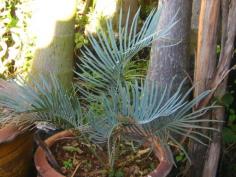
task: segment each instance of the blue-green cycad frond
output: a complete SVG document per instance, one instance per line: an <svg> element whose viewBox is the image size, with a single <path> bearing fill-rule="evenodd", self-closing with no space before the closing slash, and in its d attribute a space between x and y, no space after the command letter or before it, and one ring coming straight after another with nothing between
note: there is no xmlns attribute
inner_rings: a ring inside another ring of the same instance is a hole
<svg viewBox="0 0 236 177"><path fill-rule="evenodd" d="M137 82L134 84L125 84L125 86L119 85L118 89L111 89L109 92L109 97L105 96L102 96L100 101L104 109L104 113L101 117L103 119L97 119L93 116L89 116L90 120L93 120L94 124L91 124L95 131L94 138L99 136L99 141L101 140L105 141L110 139L110 137L120 131L126 136L134 140L142 140L144 141L154 136L159 138L161 142L167 142L171 139L175 144L179 143L171 136L174 134L184 135L197 141L203 143L200 138L209 138L195 129L206 129L213 130L213 128L200 126L196 123L205 122L203 121L213 122L213 120L207 120L199 119L199 117L206 113L210 109L215 106L210 106L194 111L193 108L204 98L211 92L209 91L204 92L197 97L190 101L188 101L189 97L193 88L183 93L183 88L184 80L180 85L178 89L173 93L171 87L160 87L154 82L146 80L142 85ZM188 131L191 129L193 129L189 135ZM99 123L99 129L97 126L97 120Z"/></svg>
<svg viewBox="0 0 236 177"><path fill-rule="evenodd" d="M132 58L136 54L142 49L150 45L154 41L165 37L170 29L177 23L176 15L163 31L156 32L156 28L159 21L160 15L161 10L152 10L148 17L144 22L140 30L138 30L138 23L140 12L140 8L135 15L130 26L129 25L129 20L130 18L128 13L125 24L126 25L122 26L122 11L120 11L118 26L118 33L113 28L113 24L111 18L106 21L107 28L98 30L96 37L92 35L89 36L89 40L91 44L91 49L87 47L81 51L82 55L80 59L81 64L77 64L82 73L77 73L77 74L81 83L77 86L84 92L88 91L87 94L92 94L87 90L92 90L96 92L107 90L109 88L117 86L117 81L122 83L125 79L125 69ZM84 83L84 87L81 88L81 84ZM137 78L131 76L130 78Z"/></svg>
<svg viewBox="0 0 236 177"><path fill-rule="evenodd" d="M2 107L4 107L18 114L29 114L33 115L23 123L29 123L37 121L48 121L56 124L63 127L77 128L81 125L81 121L82 113L80 104L74 90L70 91L70 92L61 85L59 81L55 76L51 75L46 78L44 77L37 77L37 82L36 79L32 79L30 84L22 79L15 81L10 82L1 80L0 105Z"/></svg>

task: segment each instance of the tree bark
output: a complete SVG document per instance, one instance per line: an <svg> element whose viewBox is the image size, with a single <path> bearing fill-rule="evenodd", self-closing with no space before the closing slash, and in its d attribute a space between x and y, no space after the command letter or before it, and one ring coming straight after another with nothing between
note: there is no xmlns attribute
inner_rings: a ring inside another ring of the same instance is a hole
<svg viewBox="0 0 236 177"><path fill-rule="evenodd" d="M193 0L192 7L192 12L191 25L191 29L197 32L198 30L198 25L199 27L198 22L200 11L201 1L199 0Z"/></svg>
<svg viewBox="0 0 236 177"><path fill-rule="evenodd" d="M47 76L48 74L52 73L58 77L63 85L67 87L71 85L73 74L73 65L74 43L74 17L76 9L76 0L37 0L36 3L35 9L33 12L33 30L35 34L36 38L36 50L34 54L32 65L31 69L30 74L36 77L39 75Z"/></svg>
<svg viewBox="0 0 236 177"><path fill-rule="evenodd" d="M191 52L190 56L194 58L196 53L197 44L197 40L198 26L199 26L198 23L199 18L200 10L201 1L199 0L193 0L192 9L191 26ZM193 67L192 70L194 69ZM192 60L191 61L192 63Z"/></svg>
<svg viewBox="0 0 236 177"><path fill-rule="evenodd" d="M223 0L222 3L222 27L221 48L221 52L219 60L217 73L216 76L220 74L223 68L223 70L229 70L230 68L230 63L233 55L234 43L236 35L236 25L234 21L235 21L236 15L236 1L231 1L231 3L227 0ZM213 134L212 141L209 148L206 162L205 163L202 177L215 177L217 173L219 160L220 158L221 147L221 143L222 139L221 134L214 132ZM217 90L217 91L215 95L216 97L221 98L225 93L227 86L227 75L226 77ZM221 108L217 109L213 112L212 119L215 119L220 121L224 121L224 108ZM223 123L215 125L215 128L218 128L221 132L223 127Z"/></svg>
<svg viewBox="0 0 236 177"><path fill-rule="evenodd" d="M157 81L158 84L163 86L170 85L174 77L176 77L173 84L173 91L178 87L180 82L188 75L189 69L190 60L189 56L190 52L190 38L191 24L192 0L175 0L177 1L169 0L159 0L158 6L162 6L162 11L159 23L156 29L158 31L166 27L176 14L176 20L180 20L168 33L167 38L169 39L154 41L151 50L151 59L148 70L148 79L152 80ZM170 171L172 167L172 161L164 162L164 163L160 161L160 166L151 174L154 176L159 176L163 175L166 176Z"/></svg>
<svg viewBox="0 0 236 177"><path fill-rule="evenodd" d="M218 22L220 5L220 0L202 0L201 5L200 15L199 22L198 43L197 54L195 69L195 84L196 82L197 86L195 89L195 96L199 95L199 94L208 89L209 89L209 84L212 80L216 64L216 59L217 31Z"/></svg>
<svg viewBox="0 0 236 177"><path fill-rule="evenodd" d="M159 6L163 4L162 11L159 23L157 27L157 31L161 29L166 28L166 26L173 18L177 14L177 19L179 21L168 33L167 39L163 40L154 41L152 45L151 54L151 59L148 71L148 78L151 80L155 80L158 84L166 86L170 84L174 76L176 76L173 89L177 88L180 82L186 77L189 70L189 63L190 61L189 56L190 38L192 2L191 0L179 0L175 1L171 0L159 0ZM171 44L173 46L167 46Z"/></svg>
<svg viewBox="0 0 236 177"><path fill-rule="evenodd" d="M201 5L199 21L199 25L197 49L197 57L195 63L195 67L194 80L196 85L194 93L195 97L206 90L210 89L210 83L212 82L216 65L216 54L217 34L217 30L219 14L220 0L202 0ZM202 177L203 166L205 159L206 155L207 147L204 146L196 142L190 141L189 150L190 148L190 157L192 161L192 164L186 176L197 177ZM210 115L205 115L208 116Z"/></svg>

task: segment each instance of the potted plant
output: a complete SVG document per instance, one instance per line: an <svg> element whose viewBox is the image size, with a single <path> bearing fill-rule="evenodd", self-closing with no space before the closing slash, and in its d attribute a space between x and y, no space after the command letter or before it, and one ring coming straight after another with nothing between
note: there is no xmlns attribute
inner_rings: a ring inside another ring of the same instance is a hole
<svg viewBox="0 0 236 177"><path fill-rule="evenodd" d="M36 80L32 79L34 88L25 82L15 83L17 87L16 97L6 90L4 94L0 93L0 104L17 112L28 114L30 118L17 122L22 126L44 120L58 125L66 130L49 138L36 152L35 157L36 167L41 177L55 177L64 176L62 169L53 169L46 156L51 157L49 147L53 150L62 148L64 154L68 154L68 151L72 152L73 160L80 159L73 170L71 176L122 176L124 172L129 176L145 175L159 177L167 176L175 162L169 145L175 145L185 153L186 157L190 159L181 144L176 138L175 134L191 138L203 144L202 138L209 138L195 129L210 129L212 128L199 126L197 123L204 121L214 121L197 119L215 106L208 106L194 111L195 106L208 95L210 91L204 92L192 100L187 100L190 96L192 89L184 93L182 89L184 82L180 83L178 90L173 90L171 85L161 86L147 78L140 79L136 66L132 60L135 55L154 40L165 37L168 31L177 22L174 17L166 29L158 33L154 33L159 17L160 11L153 10L138 32L138 22L139 10L135 16L128 31L129 14L125 26L121 27L122 13L120 13L118 33L113 29L112 20L107 20L107 30L99 30L96 37L90 36L91 49L86 47L81 51L83 55L80 61L78 76L79 82L72 85L72 89L68 90L62 86L58 78L53 75ZM136 168L135 163L143 159L139 157L135 162L130 162L126 157L132 157L137 153L144 152L152 152L145 164L149 166L150 158L156 165L155 169L144 165L142 175L139 170L127 171L129 167ZM71 167L72 160L62 163L65 168ZM96 172L88 172L92 165ZM68 137L72 142L67 143Z"/></svg>
<svg viewBox="0 0 236 177"><path fill-rule="evenodd" d="M153 82L149 82L141 86L137 83L134 85L119 86L117 90L110 90L109 94L99 97L97 101L101 106L104 111L101 115L96 113L97 110L90 109L86 117L88 123L84 125L82 118L70 120L70 126L74 125L65 131L58 133L46 140L46 144L53 149L60 139L65 142L68 137L78 137L78 142L91 143L91 148L93 143L97 144L108 153L107 158L111 168L116 165L116 159L120 162L115 151L123 151L119 144L125 141L131 140L136 142L135 145L140 144L144 147L152 150L159 160L159 164L155 170L148 175L151 176L166 176L170 171L174 162L169 145L170 141L185 152L183 147L175 138L174 133L187 136L203 143L200 139L193 135L193 134L208 138L199 132L192 130L192 134L188 134L189 129L196 129L200 128L211 129L207 127L201 127L193 123L207 120L196 120L212 107L206 107L191 113L191 109L210 92L205 92L190 102L185 100L190 92L183 95L181 93L181 86L175 94L168 96L168 89L160 89ZM56 176L64 176L62 173L54 169L47 160L45 152L40 148L38 148L35 155L35 163L40 175L45 177ZM86 152L86 148L82 149L79 145L74 146L62 144L61 147L69 147L76 152L81 150ZM98 156L102 157L104 155L99 150L99 148L95 148ZM105 176L109 176L109 171L105 165L104 168L106 172ZM80 170L77 169L78 174L80 177ZM84 165L80 167L84 170ZM82 151L81 156L85 155ZM101 172L101 169L96 170ZM73 171L76 170L74 166ZM186 152L186 157L188 157Z"/></svg>

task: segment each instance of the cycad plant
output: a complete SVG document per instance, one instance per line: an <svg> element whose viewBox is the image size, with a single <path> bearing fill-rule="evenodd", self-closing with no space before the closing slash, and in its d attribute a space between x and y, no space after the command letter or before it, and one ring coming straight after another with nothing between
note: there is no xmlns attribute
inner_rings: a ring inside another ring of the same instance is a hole
<svg viewBox="0 0 236 177"><path fill-rule="evenodd" d="M87 95L91 95L93 93L99 94L113 87L117 87L117 83L121 82L134 80L141 77L137 71L143 68L131 67L135 64L132 60L137 53L144 48L149 46L154 40L160 40L166 38L169 30L178 22L175 16L169 23L166 28L161 31L156 32L156 28L159 21L161 10L152 10L140 29L138 25L139 20L140 8L135 15L129 28L129 11L128 13L126 22L124 27L122 24L122 11L121 9L118 24L118 30L113 29L112 19L108 19L106 22L106 29L98 29L97 36L90 35L89 40L92 48L84 47L84 50L81 50L82 55L80 58L80 64L78 64L78 68L83 72L78 73L76 72L80 81L78 87L80 91ZM132 72L129 68L136 71L137 72Z"/></svg>
<svg viewBox="0 0 236 177"><path fill-rule="evenodd" d="M103 144L107 144L109 161L111 166L114 164L114 157L116 144L120 138L138 142L142 145L152 148L160 162L156 170L151 173L150 176L166 176L169 172L174 162L170 148L171 144L177 146L185 153L187 158L190 160L186 152L179 141L175 138L175 134L182 135L203 143L202 138L210 139L205 135L196 130L199 129L210 129L212 128L199 126L198 122L208 121L199 118L214 106L205 107L194 111L195 106L211 92L207 91L192 100L189 100L192 89L184 93L182 91L183 81L177 90L172 90L171 85L161 86L153 81L144 78L140 78L135 72L127 72L127 68L132 64L132 58L142 49L149 46L153 40L158 40L167 36L169 30L177 23L175 16L168 26L156 34L155 29L159 21L160 10L153 10L148 17L140 29L138 25L139 10L134 17L131 27L128 30L128 15L125 27L121 27L122 11L120 14L118 31L115 32L111 20L107 20L107 29L99 29L97 36L90 36L91 48L85 48L81 51L82 55L79 66L80 72L77 72L79 82L72 84L71 90L66 90L53 74L47 77L37 77L38 79L29 84L23 80L19 80L11 82L0 80L0 105L9 110L13 116L6 115L2 115L2 123L16 122L20 127L40 121L45 121L53 123L65 129L72 129L86 135L92 143ZM23 116L18 120L15 115L24 114L29 116Z"/></svg>

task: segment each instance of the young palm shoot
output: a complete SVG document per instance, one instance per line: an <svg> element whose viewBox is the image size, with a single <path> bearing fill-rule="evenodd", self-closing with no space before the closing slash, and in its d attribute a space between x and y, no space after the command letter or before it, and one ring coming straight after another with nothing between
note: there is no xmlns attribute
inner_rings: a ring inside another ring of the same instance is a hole
<svg viewBox="0 0 236 177"><path fill-rule="evenodd" d="M140 12L140 8L136 13L129 29L129 12L126 19L125 26L122 26L122 9L120 12L118 24L118 30L113 29L113 24L111 19L106 20L106 29L99 29L96 36L90 35L89 37L89 41L91 45L91 48L85 47L81 51L82 55L83 56L79 58L80 62L78 65L78 67L81 72L75 72L78 76L79 84L77 85L81 93L88 95L95 94L93 95L98 95L102 92L106 91L112 87L116 87L118 82L124 82L128 78L132 80L141 77L134 72L127 72L127 67L132 68L136 68L131 66L135 62L131 62L132 58L142 49L149 46L154 40L158 40L166 37L170 29L177 23L176 16L170 21L166 28L156 33L156 27L159 21L161 9L157 10L156 9L152 10L140 28L138 24ZM137 71L140 69L136 67Z"/></svg>

